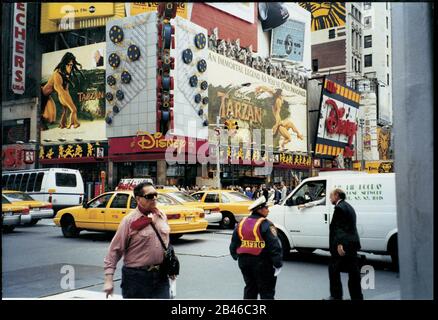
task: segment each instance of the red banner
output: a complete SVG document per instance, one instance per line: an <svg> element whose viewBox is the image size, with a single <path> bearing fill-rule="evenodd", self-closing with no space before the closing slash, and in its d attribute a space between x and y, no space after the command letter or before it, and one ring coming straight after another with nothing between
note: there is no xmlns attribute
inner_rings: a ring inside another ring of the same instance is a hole
<svg viewBox="0 0 438 320"><path fill-rule="evenodd" d="M195 154L201 146L209 142L206 140L198 140L190 138L174 136L166 138L162 133L158 132L153 134L146 132L140 132L137 136L114 138L109 138L109 155L126 154L151 153L165 153L168 148L173 148L179 153L186 153Z"/></svg>

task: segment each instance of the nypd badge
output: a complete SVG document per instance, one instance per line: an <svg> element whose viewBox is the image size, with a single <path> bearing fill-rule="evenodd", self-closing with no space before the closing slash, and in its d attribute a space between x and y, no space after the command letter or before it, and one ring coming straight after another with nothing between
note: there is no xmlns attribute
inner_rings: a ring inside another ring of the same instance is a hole
<svg viewBox="0 0 438 320"><path fill-rule="evenodd" d="M276 237L277 237L277 230L275 226L273 225L271 225L270 228L271 233Z"/></svg>

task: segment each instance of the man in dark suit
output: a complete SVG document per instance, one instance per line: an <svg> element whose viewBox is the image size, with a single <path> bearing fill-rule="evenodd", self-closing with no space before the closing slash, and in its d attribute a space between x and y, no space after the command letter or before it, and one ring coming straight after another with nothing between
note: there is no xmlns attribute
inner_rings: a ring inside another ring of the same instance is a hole
<svg viewBox="0 0 438 320"><path fill-rule="evenodd" d="M357 252L361 248L360 241L356 226L356 215L355 211L351 205L345 201L346 195L344 191L340 189L334 189L330 195L330 199L335 208L332 220L330 225L329 244L330 252L332 257L329 266L330 294L329 300L342 299L343 293L340 272L348 272L349 276L348 286L350 294L352 300L363 300L361 288L361 280Z"/></svg>

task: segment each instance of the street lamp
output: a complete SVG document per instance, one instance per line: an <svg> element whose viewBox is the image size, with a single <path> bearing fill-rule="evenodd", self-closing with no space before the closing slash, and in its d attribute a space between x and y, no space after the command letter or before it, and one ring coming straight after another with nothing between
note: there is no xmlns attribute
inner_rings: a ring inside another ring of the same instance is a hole
<svg viewBox="0 0 438 320"><path fill-rule="evenodd" d="M364 144L363 129L365 122L365 120L361 118L360 120L359 118L359 126L361 129L361 167L362 167L364 159Z"/></svg>
<svg viewBox="0 0 438 320"><path fill-rule="evenodd" d="M219 132L217 141L216 154L216 161L217 181L217 185L218 189L221 189L220 172L220 129L225 126L220 124L220 116L216 116L216 124L214 125L210 125L208 126L214 127L216 132ZM250 83L243 83L239 86L242 87L248 87L252 84ZM225 94L226 97L229 93L230 93L233 88L232 86Z"/></svg>

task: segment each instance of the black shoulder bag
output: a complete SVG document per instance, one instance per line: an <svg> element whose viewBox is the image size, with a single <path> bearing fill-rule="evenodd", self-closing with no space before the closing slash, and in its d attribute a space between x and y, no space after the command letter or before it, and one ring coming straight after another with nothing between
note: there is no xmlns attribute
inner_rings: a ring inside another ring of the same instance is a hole
<svg viewBox="0 0 438 320"><path fill-rule="evenodd" d="M180 267L179 261L176 255L173 247L171 244L166 248L165 244L154 224L155 223L151 223L151 225L157 235L164 250L164 254L165 254L163 262L161 266L165 269L163 271L169 276L174 276L179 275L179 271Z"/></svg>

